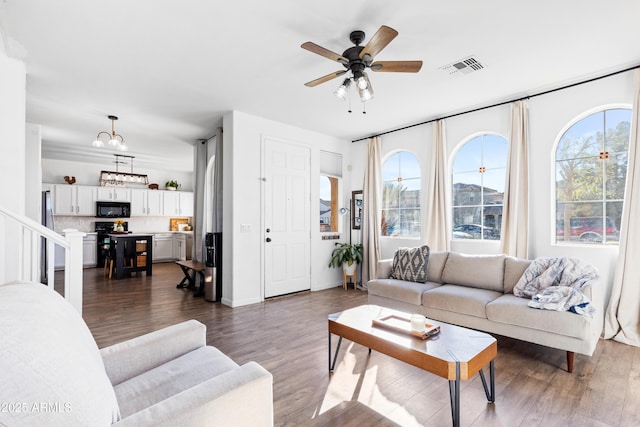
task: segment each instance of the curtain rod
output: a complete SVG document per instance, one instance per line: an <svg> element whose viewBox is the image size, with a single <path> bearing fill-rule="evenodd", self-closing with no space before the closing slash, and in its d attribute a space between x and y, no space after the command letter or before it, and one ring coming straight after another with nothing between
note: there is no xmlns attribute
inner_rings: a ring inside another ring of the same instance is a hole
<svg viewBox="0 0 640 427"><path fill-rule="evenodd" d="M383 132L373 135L354 140L351 141L353 143L388 134L427 124L437 121L475 112L500 106L514 102L532 98L581 85L595 81L640 68L640 64L628 68L609 73L608 74L556 88L518 98L493 104L486 106L480 107L470 110L452 114L409 125L399 128Z"/></svg>

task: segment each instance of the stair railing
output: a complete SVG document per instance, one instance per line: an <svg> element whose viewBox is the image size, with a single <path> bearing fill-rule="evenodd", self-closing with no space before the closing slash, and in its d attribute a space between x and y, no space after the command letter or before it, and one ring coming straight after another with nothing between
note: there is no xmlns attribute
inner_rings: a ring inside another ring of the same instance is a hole
<svg viewBox="0 0 640 427"><path fill-rule="evenodd" d="M55 250L57 245L64 249L64 285L63 296L82 315L83 267L83 238L86 233L72 229L64 230L64 236L25 216L16 214L0 205L0 284L13 281L39 282L44 264L41 259L41 248L45 245L46 249L47 281L46 285L53 289L55 280L54 270Z"/></svg>

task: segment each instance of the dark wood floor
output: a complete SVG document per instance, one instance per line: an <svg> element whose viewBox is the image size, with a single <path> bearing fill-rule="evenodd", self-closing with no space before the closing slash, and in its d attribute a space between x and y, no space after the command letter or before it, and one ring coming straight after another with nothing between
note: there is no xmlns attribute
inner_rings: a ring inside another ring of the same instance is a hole
<svg viewBox="0 0 640 427"><path fill-rule="evenodd" d="M176 264L154 264L154 276L147 278L143 272L140 276L118 281L105 279L101 269L85 269L84 274L84 317L100 348L105 346L188 319L196 319L207 325L207 342L220 349L240 364L254 359L274 375L274 409L276 426L342 426L346 425L407 426L449 426L451 421L447 381L378 353L368 354L366 349L347 341L343 343L334 375L327 373L327 314L366 303L366 292L339 288L270 299L264 303L232 309L217 303L208 302L174 286L182 279L182 272ZM496 403L488 405L478 376L462 384L461 421L462 426L640 426L640 349L610 341L601 340L593 357L576 355L574 374L566 373L564 352L498 336L499 355L496 361Z"/></svg>

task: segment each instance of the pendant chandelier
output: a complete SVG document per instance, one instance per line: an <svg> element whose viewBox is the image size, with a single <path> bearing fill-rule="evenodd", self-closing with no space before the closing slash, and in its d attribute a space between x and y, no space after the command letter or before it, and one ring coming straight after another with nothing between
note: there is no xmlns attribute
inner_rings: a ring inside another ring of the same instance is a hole
<svg viewBox="0 0 640 427"><path fill-rule="evenodd" d="M116 171L101 171L100 176L100 186L121 186L135 184L141 184L145 186L149 184L148 176L145 174L138 174L133 172L133 162L134 156L119 154L113 154L117 158L114 162L116 165ZM130 163L130 172L121 172L118 165Z"/></svg>
<svg viewBox="0 0 640 427"><path fill-rule="evenodd" d="M101 138L102 135L106 135L108 138L107 145L111 147L115 148L121 151L127 151L128 148L124 141L123 137L115 132L115 121L119 119L117 116L109 115L108 117L112 122L112 126L111 133L104 131L99 132L96 137L92 145L99 148L105 146L105 144Z"/></svg>

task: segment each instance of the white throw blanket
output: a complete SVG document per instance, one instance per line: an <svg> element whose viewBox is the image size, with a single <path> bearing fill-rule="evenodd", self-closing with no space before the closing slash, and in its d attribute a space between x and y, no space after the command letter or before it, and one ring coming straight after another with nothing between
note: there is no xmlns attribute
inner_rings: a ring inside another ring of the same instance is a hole
<svg viewBox="0 0 640 427"><path fill-rule="evenodd" d="M533 261L516 284L513 290L515 296L533 299L528 303L529 307L561 311L571 311L575 313L593 317L595 310L588 298L581 290L587 282L598 277L596 268L578 259L565 257L563 258L538 258Z"/></svg>

